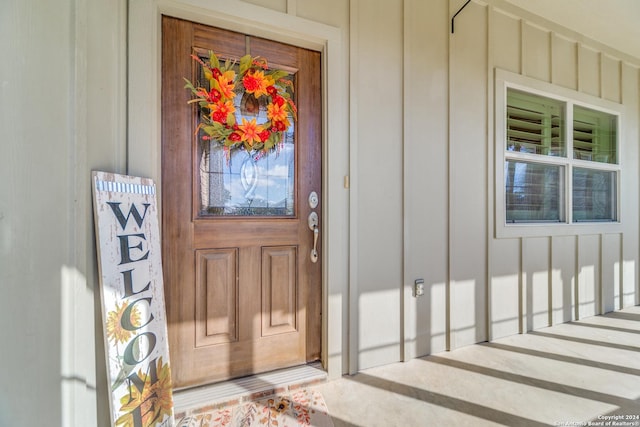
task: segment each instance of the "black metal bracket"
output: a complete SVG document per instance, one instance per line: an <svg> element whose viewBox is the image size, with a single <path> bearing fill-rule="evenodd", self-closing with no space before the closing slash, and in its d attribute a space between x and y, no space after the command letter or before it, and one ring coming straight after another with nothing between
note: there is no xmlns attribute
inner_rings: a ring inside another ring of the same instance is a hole
<svg viewBox="0 0 640 427"><path fill-rule="evenodd" d="M471 0L467 0L465 4L454 14L451 20L451 32L453 35L454 31L454 21L457 15L469 4Z"/></svg>

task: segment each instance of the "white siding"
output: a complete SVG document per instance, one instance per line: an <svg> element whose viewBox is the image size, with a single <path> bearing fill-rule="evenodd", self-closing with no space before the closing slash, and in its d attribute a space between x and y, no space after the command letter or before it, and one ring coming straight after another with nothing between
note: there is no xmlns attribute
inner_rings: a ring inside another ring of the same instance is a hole
<svg viewBox="0 0 640 427"><path fill-rule="evenodd" d="M524 331L529 331L545 327L550 325L549 317L550 261L550 238L546 237L534 237L523 239L523 272L524 282L523 303Z"/></svg>
<svg viewBox="0 0 640 427"><path fill-rule="evenodd" d="M358 338L352 340L351 349L358 354L351 364L351 371L396 360L396 314L403 320L397 333L404 337L402 355L404 359L535 329L615 309L636 301L638 244L637 166L638 162L638 69L602 46L559 26L508 6L504 9L472 2L456 17L455 34L450 34L450 18L463 3L443 0L428 3L410 0L398 4L352 1L351 37L353 141L355 216L351 253L356 255L350 287L355 288L351 330ZM494 214L501 201L494 197L494 149L493 74L496 67L625 105L626 111L621 152L625 167L621 181L623 229L622 233L528 238L495 238ZM378 126L382 115L395 127L398 103L395 78L403 79L403 161L390 149L382 156L368 150L390 134ZM386 57L385 77L379 93L385 102L375 102L368 91L377 76L375 58ZM380 247L367 231L385 215L384 246ZM404 283L400 312L384 302L396 300L396 284ZM384 194L390 205L372 214L374 195ZM417 299L413 294L413 283L418 278L425 279L426 295ZM394 190L403 190L403 211L396 211ZM397 49L403 53L403 71L396 68ZM402 244L402 270L398 269L396 249ZM386 182L377 176L383 160ZM402 227L403 242L391 236ZM384 15L385 26L372 25ZM373 317L383 311L385 323ZM404 25L398 15L404 12Z"/></svg>
<svg viewBox="0 0 640 427"><path fill-rule="evenodd" d="M619 103L621 102L621 67L622 61L605 54L601 55L601 56L601 61L602 98Z"/></svg>
<svg viewBox="0 0 640 427"><path fill-rule="evenodd" d="M522 282L523 276L521 270L521 239L491 239L490 249L491 255L490 285L489 289L490 303L488 316L490 333L490 339L519 333L522 327L521 322Z"/></svg>
<svg viewBox="0 0 640 427"><path fill-rule="evenodd" d="M622 262L621 258L622 248L621 242L623 237L619 234L604 234L602 237L601 270L601 287L600 291L601 299L599 309L599 313L606 313L616 310L616 300L619 299L619 294L621 279L620 275Z"/></svg>
<svg viewBox="0 0 640 427"><path fill-rule="evenodd" d="M552 280L551 299L552 324L556 324L568 322L576 319L576 288L577 284L576 271L576 258L577 236L554 236L552 240L551 282Z"/></svg>
<svg viewBox="0 0 640 427"><path fill-rule="evenodd" d="M49 414L52 420L60 420L63 415L63 400L60 383L62 355L61 331L62 267L70 264L71 241L68 214L72 206L70 185L73 173L70 155L74 152L72 123L75 117L72 107L74 87L70 76L73 71L74 55L69 42L72 23L69 0L40 5L40 14L34 14L35 5L14 1L0 5L0 40L10 42L1 44L3 62L0 68L0 195L0 287L2 291L0 318L2 342L7 346L2 351L2 362L5 368L0 371L0 383L3 389L3 401L0 405L0 425L36 425L42 422L42 414ZM33 411L34 400L43 403L40 411Z"/></svg>
<svg viewBox="0 0 640 427"><path fill-rule="evenodd" d="M357 156L357 169L351 173L357 185L356 205L357 213L354 224L357 234L355 267L357 274L357 306L357 324L356 328L358 363L360 369L400 360L400 337L401 317L400 312L402 281L402 227L403 205L402 160L403 152L402 63L402 8L391 2L380 0L368 0L365 6L356 8L352 21L355 25L352 42L351 63L359 72L351 77L352 92L358 105L355 119L358 124L356 149L351 151ZM378 22L386 22L382 29Z"/></svg>
<svg viewBox="0 0 640 427"><path fill-rule="evenodd" d="M522 26L522 52L523 74L530 77L547 82L551 81L551 34L549 31L530 24L525 21Z"/></svg>
<svg viewBox="0 0 640 427"><path fill-rule="evenodd" d="M640 304L640 282L638 276L638 264L640 258L638 238L639 234L640 209L638 193L639 191L640 173L638 165L640 134L639 122L640 118L640 74L637 66L623 64L622 75L622 101L628 110L625 119L626 123L623 136L624 144L622 158L625 159L626 179L621 182L621 192L624 196L622 202L621 215L624 221L627 231L622 237L622 267L619 300L616 304L616 309ZM629 160L627 168L627 158Z"/></svg>
<svg viewBox="0 0 640 427"><path fill-rule="evenodd" d="M124 91L126 5L125 1L65 1L40 2L8 0L0 5L0 51L5 60L0 68L0 194L0 270L2 342L11 343L11 349L2 353L3 364L12 368L1 370L0 381L6 391L0 404L0 425L39 425L45 413L49 425L81 426L106 425L108 421L101 328L94 330L94 319L100 318L99 301L94 296L96 272L90 188L89 184L91 168L123 171L126 163L124 138L126 113ZM33 411L33 402L38 402L39 410Z"/></svg>
<svg viewBox="0 0 640 427"><path fill-rule="evenodd" d="M522 45L521 28L522 24L521 20L505 14L497 12L493 12L489 17L491 23L491 27L489 43L493 60L493 66L519 74L522 70L522 60L521 49ZM499 54L493 54L493 52L499 52Z"/></svg>
<svg viewBox="0 0 640 427"><path fill-rule="evenodd" d="M519 333L522 329L522 285L523 281L522 268L522 239L493 239L489 237L494 235L494 221L489 221L488 243L489 261L489 286L488 290L490 301L488 315L489 339ZM489 33L489 54L493 59L493 66L516 73L522 72L522 57L521 20L502 13L491 13L488 18L492 29ZM495 166L491 154L493 149L492 136L492 126L489 125L487 144L489 154L487 168L491 170ZM492 202L488 207L488 216L493 219L492 210L497 202L490 190L489 197ZM492 103L488 103L489 121L495 117L491 108ZM488 81L490 89L489 93L493 92L492 71ZM488 187L494 186L489 177Z"/></svg>
<svg viewBox="0 0 640 427"><path fill-rule="evenodd" d="M638 217L638 69L607 52L599 51L580 41L572 39L570 31L563 35L563 28L542 21L529 23L511 10L507 12L488 6L490 10L490 33L489 68L497 67L609 100L623 103L625 107L621 152L623 167L621 182L622 212L624 233L572 236L558 236L551 238L522 238L522 264L514 254L519 252L513 240L489 238L490 280L490 303L489 324L492 339L517 332L515 321L507 328L503 319L516 312L514 301L516 293L511 287L520 286L522 331L533 330L544 326L602 313L634 303L637 289ZM484 21L486 16L475 8L475 20ZM482 180L482 171L476 171L475 180ZM626 291L626 302L619 301Z"/></svg>
<svg viewBox="0 0 640 427"><path fill-rule="evenodd" d="M404 310L405 360L421 355L446 350L446 313L448 240L448 164L442 160L448 158L448 44L447 2L425 2L421 0L406 0L405 5L404 54L404 228ZM413 287L416 279L423 279L425 283L425 297L413 298Z"/></svg>
<svg viewBox="0 0 640 427"><path fill-rule="evenodd" d="M481 341L486 340L487 239L488 177L487 163L489 155L487 140L487 9L472 2L455 20L455 34L450 37L450 64L449 145L450 223L449 257L450 275L450 349Z"/></svg>
<svg viewBox="0 0 640 427"><path fill-rule="evenodd" d="M577 68L577 43L554 33L552 41L552 83L577 91L577 83L578 79Z"/></svg>
<svg viewBox="0 0 640 427"><path fill-rule="evenodd" d="M586 46L580 45L578 52L578 90L585 93L595 96L600 96L600 53Z"/></svg>

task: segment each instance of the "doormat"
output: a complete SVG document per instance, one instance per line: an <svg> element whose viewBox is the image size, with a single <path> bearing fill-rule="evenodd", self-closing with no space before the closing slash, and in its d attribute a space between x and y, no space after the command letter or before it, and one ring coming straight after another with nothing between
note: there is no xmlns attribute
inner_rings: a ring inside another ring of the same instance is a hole
<svg viewBox="0 0 640 427"><path fill-rule="evenodd" d="M328 413L325 401L320 393L314 390L304 388L296 391L284 394L278 394L258 400L196 414L188 415L178 421L177 427L259 427L263 426L274 427L300 427L304 426L325 427L333 427L333 423Z"/></svg>

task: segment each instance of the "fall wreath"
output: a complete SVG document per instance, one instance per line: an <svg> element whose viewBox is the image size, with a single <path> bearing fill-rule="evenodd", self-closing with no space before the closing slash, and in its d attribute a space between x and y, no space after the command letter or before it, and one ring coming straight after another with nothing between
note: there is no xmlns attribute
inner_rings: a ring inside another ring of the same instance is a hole
<svg viewBox="0 0 640 427"><path fill-rule="evenodd" d="M288 78L289 72L281 70L270 70L264 58L246 55L241 58L236 68L236 62L228 60L222 63L214 53L210 51L208 63L195 54L191 57L202 66L204 76L208 83L207 87L196 86L185 77L185 88L191 90L194 97L188 103L197 103L200 109L201 121L196 131L204 141L215 140L224 146L228 160L233 149L244 149L248 152L261 156L271 151L278 150L283 141L284 135L291 124L290 119L296 120L297 110L291 95L293 91L293 84ZM266 120L258 122L258 112L262 107L266 112ZM236 105L241 105L242 111L238 113ZM237 95L242 98L239 104L236 99Z"/></svg>

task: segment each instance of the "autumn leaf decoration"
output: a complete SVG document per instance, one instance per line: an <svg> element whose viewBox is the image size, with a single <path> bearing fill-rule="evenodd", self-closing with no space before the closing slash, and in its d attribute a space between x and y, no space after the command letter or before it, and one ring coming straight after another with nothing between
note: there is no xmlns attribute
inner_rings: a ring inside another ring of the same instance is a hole
<svg viewBox="0 0 640 427"><path fill-rule="evenodd" d="M197 55L192 55L193 59L201 65L207 85L195 85L185 77L185 88L190 90L194 96L188 103L198 103L201 119L196 131L203 141L215 140L223 145L229 160L231 150L242 149L259 157L269 152L280 149L285 133L290 126L292 120L297 120L297 109L292 98L293 86L287 71L269 69L266 59L244 55L238 63L228 60L222 63L214 53L210 51L207 63Z"/></svg>

